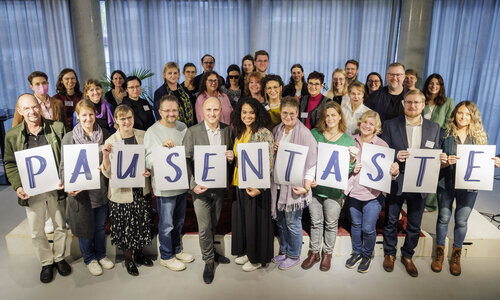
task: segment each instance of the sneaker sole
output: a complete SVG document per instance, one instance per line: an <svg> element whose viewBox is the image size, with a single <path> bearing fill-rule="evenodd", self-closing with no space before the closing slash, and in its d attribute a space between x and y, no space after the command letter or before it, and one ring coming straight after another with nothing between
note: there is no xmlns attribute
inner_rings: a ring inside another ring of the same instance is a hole
<svg viewBox="0 0 500 300"><path fill-rule="evenodd" d="M175 269L171 268L167 265L161 262L160 261L160 265L172 271L173 271L177 272L182 271L186 269L186 266L183 267L185 268L179 269Z"/></svg>
<svg viewBox="0 0 500 300"><path fill-rule="evenodd" d="M359 267L357 271L360 273L367 273L369 270L371 266L371 262L370 264L366 270L359 270Z"/></svg>
<svg viewBox="0 0 500 300"><path fill-rule="evenodd" d="M361 259L357 261L354 265L350 266L349 266L346 262L345 267L349 269L353 269L358 265L360 264L361 260Z"/></svg>
<svg viewBox="0 0 500 300"><path fill-rule="evenodd" d="M281 264L278 268L281 270L288 270L298 265L300 261L296 263L291 266L284 268L285 267L281 267Z"/></svg>
<svg viewBox="0 0 500 300"><path fill-rule="evenodd" d="M254 268L250 269L246 269L242 268L243 271L248 272L252 272L257 270L258 269L262 268L262 266L261 266Z"/></svg>

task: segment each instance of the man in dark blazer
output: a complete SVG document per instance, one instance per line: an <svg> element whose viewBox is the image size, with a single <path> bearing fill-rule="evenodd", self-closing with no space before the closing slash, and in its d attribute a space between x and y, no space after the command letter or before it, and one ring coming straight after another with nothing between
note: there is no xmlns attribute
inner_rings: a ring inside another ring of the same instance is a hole
<svg viewBox="0 0 500 300"><path fill-rule="evenodd" d="M383 243L385 256L383 267L388 272L392 272L397 250L397 225L403 202L406 200L407 210L407 222L405 243L401 249L402 255L401 260L409 274L414 277L418 276L418 272L412 261L414 250L418 243L420 232L421 221L425 206L426 194L402 192L405 169L405 161L409 156L408 149L417 148L423 148L438 149L440 129L439 125L422 117L422 112L425 105L425 97L420 90L412 90L404 95L404 111L405 115L386 121L383 126L382 137L396 153L396 159L399 165L400 174L392 184L391 191L386 200L385 209L384 239ZM407 170L411 172L416 170Z"/></svg>
<svg viewBox="0 0 500 300"><path fill-rule="evenodd" d="M199 241L202 254L202 258L206 263L203 274L204 282L208 284L213 281L215 268L214 267L215 262L226 264L230 262L228 258L216 252L214 246L214 241L215 231L220 215L224 199L224 188L210 189L196 183L194 176L194 145L227 145L225 154L229 166L233 161L234 155L233 150L233 141L232 128L225 124L219 122L221 111L221 103L217 98L211 97L206 100L203 105L203 110L204 120L200 123L189 128L187 131L183 141L185 148L188 172L190 180L190 192L193 198L193 202L199 229Z"/></svg>

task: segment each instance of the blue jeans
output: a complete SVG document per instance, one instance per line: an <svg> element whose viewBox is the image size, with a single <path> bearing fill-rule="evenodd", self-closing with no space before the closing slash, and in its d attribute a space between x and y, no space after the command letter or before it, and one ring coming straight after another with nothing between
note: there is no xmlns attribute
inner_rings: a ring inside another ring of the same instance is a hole
<svg viewBox="0 0 500 300"><path fill-rule="evenodd" d="M299 258L301 250L303 237L302 226L302 221L301 223L303 209L292 211L291 212L281 211L277 210L277 223L279 235L280 247L280 253L285 254L291 258Z"/></svg>
<svg viewBox="0 0 500 300"><path fill-rule="evenodd" d="M438 218L436 226L437 245L445 246L445 241L448 230L448 225L451 218L453 201L456 197L455 221L454 234L454 241L453 246L461 249L466 235L468 219L476 200L477 195L477 191L469 191L461 189L454 189L450 190L438 188L437 198L438 196Z"/></svg>
<svg viewBox="0 0 500 300"><path fill-rule="evenodd" d="M105 222L108 216L108 210L109 208L108 204L95 208L92 208L92 211L94 219L94 238L78 238L80 250L85 264L89 264L93 260L100 260L106 256L105 224Z"/></svg>
<svg viewBox="0 0 500 300"><path fill-rule="evenodd" d="M160 247L159 248L161 259L166 260L173 258L177 254L181 252L181 233L184 221L187 201L187 192L176 196L168 197L157 197L157 207L159 218L158 231Z"/></svg>
<svg viewBox="0 0 500 300"><path fill-rule="evenodd" d="M373 252L376 241L376 223L382 207L383 198L381 197L366 201L361 201L354 198L348 197L349 209L352 221L351 228L351 233L353 253L357 254L361 254L365 257L371 257Z"/></svg>

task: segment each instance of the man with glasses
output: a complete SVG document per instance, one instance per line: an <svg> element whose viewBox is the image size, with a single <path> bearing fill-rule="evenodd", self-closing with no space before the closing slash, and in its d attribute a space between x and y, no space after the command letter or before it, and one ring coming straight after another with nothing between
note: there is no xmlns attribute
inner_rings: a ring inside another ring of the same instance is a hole
<svg viewBox="0 0 500 300"><path fill-rule="evenodd" d="M404 107L404 115L384 122L381 138L386 141L390 148L395 149L397 161L399 165L400 175L392 182L391 191L386 200L385 207L385 220L383 238L384 253L385 257L383 264L384 269L388 272L392 272L394 268L394 262L396 258L397 248L398 222L403 203L406 200L407 212L407 224L405 241L401 249L402 255L401 260L409 274L413 277L418 277L418 272L412 261L412 257L419 240L421 221L425 206L426 194L402 192L405 170L405 161L409 156L408 149L425 148L435 149L439 148L440 125L422 117L422 112L425 106L425 96L420 90L412 90L405 94L403 103Z"/></svg>
<svg viewBox="0 0 500 300"><path fill-rule="evenodd" d="M386 121L402 115L404 114L404 110L402 102L404 96L408 90L403 84L405 76L405 68L403 64L395 62L388 66L386 77L387 86L385 86L370 94L365 104L367 106L371 109L379 113L382 124Z"/></svg>
<svg viewBox="0 0 500 300"><path fill-rule="evenodd" d="M347 84L348 86L355 82L359 82L358 78L359 66L359 62L353 59L349 59L345 64L345 69L347 80Z"/></svg>
<svg viewBox="0 0 500 300"><path fill-rule="evenodd" d="M61 141L65 133L65 128L63 122L53 121L42 117L42 108L36 97L30 94L23 94L18 98L16 110L22 118L21 122L6 133L4 161L7 178L16 192L18 199L18 203L26 208L27 218L34 248L42 266L40 277L41 283L50 283L53 279L53 271L55 267L61 276L68 276L71 272L71 268L64 258L67 234L65 218L65 198L64 193L55 190L33 196L28 195L23 188L14 153L21 150L34 148L47 145L51 145L56 164L59 165L61 154ZM50 244L44 230L46 211L52 220L54 228L53 245Z"/></svg>
<svg viewBox="0 0 500 300"><path fill-rule="evenodd" d="M260 51L256 51L254 57L255 57L255 61L256 71L265 75L267 71L269 64L269 54L264 50L258 50Z"/></svg>
<svg viewBox="0 0 500 300"><path fill-rule="evenodd" d="M160 99L159 110L160 120L147 129L144 138L144 142L146 150L145 160L147 169L151 170L152 186L157 202L157 211L159 216L158 229L158 234L160 258L160 265L161 265L173 271L181 271L187 268L185 264L194 261L193 255L183 252L181 245L181 233L184 222L187 202L187 189L165 190L160 190L156 187L155 180L155 169L152 152L155 147L166 147L170 148L182 145L182 141L187 130L187 126L183 123L178 121L179 109L177 98L172 95L165 95Z"/></svg>
<svg viewBox="0 0 500 300"><path fill-rule="evenodd" d="M192 92L193 94L198 92L199 90L200 81L205 72L213 71L215 66L215 59L212 55L208 54L205 54L201 59L202 67L204 71L193 79L193 84L195 88ZM223 77L219 76L220 81L222 84L220 85L225 85L225 81Z"/></svg>

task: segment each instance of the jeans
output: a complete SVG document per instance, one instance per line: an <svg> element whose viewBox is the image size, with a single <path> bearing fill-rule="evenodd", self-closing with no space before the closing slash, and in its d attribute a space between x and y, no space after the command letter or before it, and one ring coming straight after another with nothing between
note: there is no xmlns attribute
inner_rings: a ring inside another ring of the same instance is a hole
<svg viewBox="0 0 500 300"><path fill-rule="evenodd" d="M365 257L371 257L372 255L376 240L376 223L382 207L383 198L379 197L368 201L362 201L349 197L348 199L350 215L352 219L351 230L353 253L357 254L361 254Z"/></svg>
<svg viewBox="0 0 500 300"><path fill-rule="evenodd" d="M343 204L344 199L332 199L313 196L309 208L311 219L310 251L317 253L321 251L322 238L323 240L323 252L330 254L332 254L334 249L338 227L338 221Z"/></svg>
<svg viewBox="0 0 500 300"><path fill-rule="evenodd" d="M461 249L466 235L468 219L476 200L477 195L477 191L471 191L460 189L454 189L450 190L438 188L438 218L436 226L437 245L445 246L445 241L448 230L448 225L451 218L453 201L456 197L455 221L453 246Z"/></svg>
<svg viewBox="0 0 500 300"><path fill-rule="evenodd" d="M422 217L425 206L425 197L422 197L422 193L402 193L402 195L389 195L386 201L385 212L386 214L383 237L384 254L395 256L397 251L396 249L398 238L397 226L403 203L406 199L407 209L407 218L406 235L404 243L401 250L403 256L411 259L414 253L414 250L418 243L420 235L420 229Z"/></svg>
<svg viewBox="0 0 500 300"><path fill-rule="evenodd" d="M78 238L80 250L85 264L89 264L93 260L100 260L106 256L105 224L105 222L108 216L108 212L109 208L108 204L95 208L92 208L92 211L94 219L94 238Z"/></svg>
<svg viewBox="0 0 500 300"><path fill-rule="evenodd" d="M166 197L157 197L157 207L159 218L158 231L160 247L159 248L161 259L166 260L173 258L177 254L181 252L181 233L184 221L187 202L187 192L176 196Z"/></svg>
<svg viewBox="0 0 500 300"><path fill-rule="evenodd" d="M280 247L280 253L285 254L291 258L299 258L301 250L303 237L302 226L302 214L303 210L301 208L300 210L290 211L292 212L281 211L277 210L277 223L279 235Z"/></svg>

